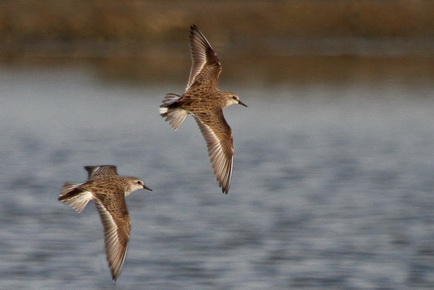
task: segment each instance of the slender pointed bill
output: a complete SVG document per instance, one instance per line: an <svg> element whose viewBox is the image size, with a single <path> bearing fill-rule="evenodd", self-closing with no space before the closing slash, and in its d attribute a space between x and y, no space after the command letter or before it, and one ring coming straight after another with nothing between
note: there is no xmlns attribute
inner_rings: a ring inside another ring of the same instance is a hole
<svg viewBox="0 0 434 290"><path fill-rule="evenodd" d="M243 106L248 107L246 104L241 101L240 101L237 103Z"/></svg>

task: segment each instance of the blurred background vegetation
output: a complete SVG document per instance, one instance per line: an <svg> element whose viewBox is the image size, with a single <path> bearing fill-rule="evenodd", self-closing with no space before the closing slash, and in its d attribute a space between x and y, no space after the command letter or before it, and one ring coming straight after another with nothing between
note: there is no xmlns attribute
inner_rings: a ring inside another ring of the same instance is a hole
<svg viewBox="0 0 434 290"><path fill-rule="evenodd" d="M377 79L386 73L397 74L402 67L424 77L434 77L434 1L428 0L267 0L211 1L189 0L183 1L169 0L161 1L117 0L1 0L0 5L0 63L4 65L88 65L99 72L103 77L136 81L186 81L190 64L188 37L189 24L197 24L216 50L223 63L225 78L249 82L253 80L259 84L265 82L302 81L307 78L334 81L356 78Z"/></svg>

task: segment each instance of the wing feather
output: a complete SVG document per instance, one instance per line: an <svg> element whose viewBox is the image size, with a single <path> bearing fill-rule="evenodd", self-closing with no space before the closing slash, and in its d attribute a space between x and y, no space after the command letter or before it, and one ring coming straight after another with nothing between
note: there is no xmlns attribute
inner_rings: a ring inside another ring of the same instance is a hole
<svg viewBox="0 0 434 290"><path fill-rule="evenodd" d="M206 142L209 156L215 176L224 193L228 193L232 175L234 149L231 129L224 118L222 111L221 110L216 113L208 112L210 113L202 113L199 115L194 115L196 121Z"/></svg>
<svg viewBox="0 0 434 290"><path fill-rule="evenodd" d="M106 255L109 267L111 271L113 280L117 280L121 272L126 256L127 252L131 226L131 221L127 209L124 194L124 192L118 192L120 194L112 195L110 201L99 199L95 200L96 207L100 216L104 229L104 235Z"/></svg>
<svg viewBox="0 0 434 290"><path fill-rule="evenodd" d="M87 170L88 174L88 179L90 179L101 176L116 175L118 175L117 172L116 166L112 165L102 165L100 166L85 166L84 168Z"/></svg>
<svg viewBox="0 0 434 290"><path fill-rule="evenodd" d="M217 81L222 69L220 61L215 52L208 41L205 37L199 30L196 25L192 25L190 31L190 45L191 49L192 65L188 82L186 89L186 91L192 87L198 85L209 86L213 88L217 88Z"/></svg>

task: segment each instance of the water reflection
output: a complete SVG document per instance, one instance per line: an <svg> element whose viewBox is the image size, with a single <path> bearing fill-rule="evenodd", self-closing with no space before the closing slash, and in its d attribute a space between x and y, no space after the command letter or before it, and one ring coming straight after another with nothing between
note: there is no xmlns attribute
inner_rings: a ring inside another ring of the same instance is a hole
<svg viewBox="0 0 434 290"><path fill-rule="evenodd" d="M133 224L130 248L123 272L117 284L126 288L189 288L214 289L320 287L348 288L411 287L428 287L434 283L432 276L434 257L432 224L433 220L434 125L433 84L421 78L417 87L393 78L379 82L365 82L353 77L344 83L301 82L296 85L236 86L236 82L225 82L222 88L237 91L250 106L246 111L228 107L225 114L233 129L236 149L233 182L229 196L221 194L210 169L202 138L193 121L187 120L180 132L172 132L158 114L158 107L165 92L182 90L183 83L136 84L108 83L85 71L64 67L51 70L36 68L32 70L4 69L0 71L0 131L2 138L0 185L3 193L0 198L2 233L1 288L57 288L69 285L74 288L113 288L105 262L102 233L96 212L92 208L76 216L56 199L63 180L85 180L84 164L117 164L120 173L141 176L155 192L130 195L127 200Z"/></svg>

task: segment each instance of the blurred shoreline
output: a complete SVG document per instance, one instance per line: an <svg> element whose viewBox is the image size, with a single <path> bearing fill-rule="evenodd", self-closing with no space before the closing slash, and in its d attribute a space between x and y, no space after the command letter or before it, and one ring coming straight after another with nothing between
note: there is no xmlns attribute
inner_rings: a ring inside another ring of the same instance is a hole
<svg viewBox="0 0 434 290"><path fill-rule="evenodd" d="M187 74L190 64L188 41L188 26L195 22L208 38L222 60L224 69L223 77L249 82L257 78L264 82L281 82L287 80L301 81L309 77L323 78L327 81L338 81L354 74L365 74L366 79L379 78L378 72L396 74L397 67L413 70L422 78L434 77L434 0L391 0L387 1L355 0L229 1L210 2L193 0L185 1L132 1L74 0L53 1L20 0L14 1L4 0L0 5L0 64L13 66L54 65L89 65L106 78L137 80L185 81L183 76ZM371 71L373 75L367 77L367 71ZM349 73L349 67L357 70Z"/></svg>
<svg viewBox="0 0 434 290"><path fill-rule="evenodd" d="M0 3L0 37L10 42L30 41L36 39L55 39L65 41L86 40L130 40L148 43L157 41L183 41L185 29L194 22L219 42L250 41L256 42L265 39L334 37L393 38L426 38L434 37L434 2L430 0L389 0L385 1L371 0L310 0L268 1L264 0L242 1L201 1L197 0L177 1L172 0L162 1L144 1L64 0L60 1L54 0L5 0Z"/></svg>

